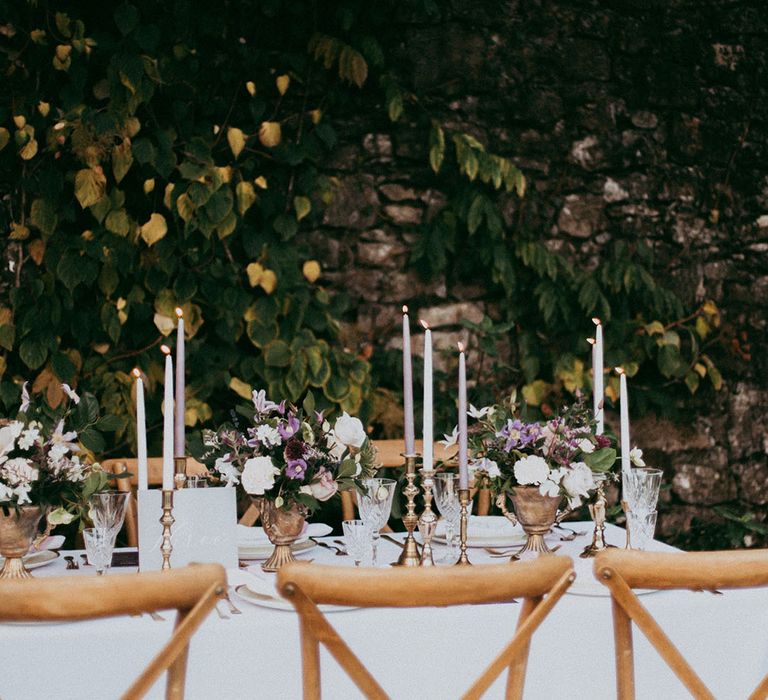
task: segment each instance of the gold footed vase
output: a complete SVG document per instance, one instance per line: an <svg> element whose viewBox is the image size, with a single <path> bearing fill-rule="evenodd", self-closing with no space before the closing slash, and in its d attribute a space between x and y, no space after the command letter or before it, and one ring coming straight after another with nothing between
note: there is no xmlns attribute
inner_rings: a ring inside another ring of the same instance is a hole
<svg viewBox="0 0 768 700"><path fill-rule="evenodd" d="M28 553L36 535L39 522L43 515L43 509L38 506L19 506L18 510L9 507L6 514L5 508L0 508L0 553L5 559L3 567L0 571L0 580L19 579L31 578L32 576L25 568L22 557Z"/></svg>
<svg viewBox="0 0 768 700"><path fill-rule="evenodd" d="M513 505L514 513L510 513L506 507L506 495L502 494L498 496L496 501L502 512L513 524L520 523L527 536L526 544L512 556L512 561L517 560L529 552L533 556L552 553L544 539L545 535L549 533L556 521L558 508L562 500L561 496L552 497L541 494L537 486L515 486L508 495Z"/></svg>
<svg viewBox="0 0 768 700"><path fill-rule="evenodd" d="M262 570L269 572L275 572L284 565L295 560L291 548L303 531L307 512L304 506L294 503L286 509L276 507L274 501L260 497L251 498L260 510L262 526L270 541L276 547L271 555L262 565Z"/></svg>

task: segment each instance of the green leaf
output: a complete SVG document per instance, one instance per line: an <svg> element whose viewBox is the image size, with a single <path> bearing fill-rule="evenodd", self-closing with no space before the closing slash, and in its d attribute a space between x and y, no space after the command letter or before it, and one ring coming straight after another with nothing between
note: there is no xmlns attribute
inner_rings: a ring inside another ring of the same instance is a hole
<svg viewBox="0 0 768 700"><path fill-rule="evenodd" d="M112 151L112 168L114 177L116 182L120 183L130 168L133 162L133 156L131 148L131 143L129 139L125 138L122 143L114 147Z"/></svg>
<svg viewBox="0 0 768 700"><path fill-rule="evenodd" d="M36 338L28 337L22 341L19 350L19 356L26 366L33 370L37 369L43 365L48 355L48 349L46 344Z"/></svg>
<svg viewBox="0 0 768 700"><path fill-rule="evenodd" d="M700 376L694 371L690 371L686 373L685 382L691 394L695 394L700 384Z"/></svg>
<svg viewBox="0 0 768 700"><path fill-rule="evenodd" d="M258 320L248 322L247 327L247 333L248 337L255 347L262 349L272 341L276 339L278 334L278 328L276 323L268 323L263 325Z"/></svg>
<svg viewBox="0 0 768 700"><path fill-rule="evenodd" d="M79 441L88 449L97 455L106 449L106 444L103 436L96 429L88 428L78 434Z"/></svg>
<svg viewBox="0 0 768 700"><path fill-rule="evenodd" d="M681 357L679 350L673 345L665 345L659 348L657 363L660 371L665 377L670 378L676 377L680 378L686 373L686 366Z"/></svg>
<svg viewBox="0 0 768 700"><path fill-rule="evenodd" d="M126 421L124 417L113 415L102 416L95 424L94 429L104 432L114 432L125 427Z"/></svg>
<svg viewBox="0 0 768 700"><path fill-rule="evenodd" d="M62 382L70 383L72 380L76 370L76 368L67 355L61 352L57 352L52 355L51 362L53 371L57 378Z"/></svg>
<svg viewBox="0 0 768 700"><path fill-rule="evenodd" d="M139 14L137 8L130 4L126 3L116 9L113 16L116 24L121 33L125 36L135 29L139 21Z"/></svg>
<svg viewBox="0 0 768 700"><path fill-rule="evenodd" d="M310 213L311 209L311 201L306 196L296 196L293 201L297 221L300 221Z"/></svg>
<svg viewBox="0 0 768 700"><path fill-rule="evenodd" d="M11 324L0 325L0 346L10 351L12 351L15 340L15 326Z"/></svg>
<svg viewBox="0 0 768 700"><path fill-rule="evenodd" d="M42 198L34 200L31 207L30 218L30 223L37 228L46 236L52 235L55 231L58 221L58 217L54 205L47 200Z"/></svg>
<svg viewBox="0 0 768 700"><path fill-rule="evenodd" d="M291 353L289 345L285 341L277 339L271 342L264 347L264 356L265 362L268 366L277 367L283 367L288 366L291 362Z"/></svg>
<svg viewBox="0 0 768 700"><path fill-rule="evenodd" d="M607 447L596 450L590 454L582 454L582 459L590 468L594 472L605 472L611 469L616 462L617 454L616 449Z"/></svg>
<svg viewBox="0 0 768 700"><path fill-rule="evenodd" d="M467 218L467 225L468 231L471 235L475 233L481 225L485 207L484 208L485 201L483 195L477 194L472 201Z"/></svg>
<svg viewBox="0 0 768 700"><path fill-rule="evenodd" d="M723 382L721 374L717 368L713 364L709 364L707 368L707 373L711 382L713 386L716 391L720 391L723 385Z"/></svg>
<svg viewBox="0 0 768 700"><path fill-rule="evenodd" d="M284 214L280 214L275 219L273 223L274 229L280 234L283 241L287 241L294 237L298 230L298 225L295 218Z"/></svg>
<svg viewBox="0 0 768 700"><path fill-rule="evenodd" d="M105 220L105 227L111 232L123 237L128 235L130 231L130 222L127 213L125 209L120 209L116 211L110 211Z"/></svg>
<svg viewBox="0 0 768 700"><path fill-rule="evenodd" d="M83 209L96 204L105 192L106 180L101 169L86 168L78 171L75 177L75 195Z"/></svg>

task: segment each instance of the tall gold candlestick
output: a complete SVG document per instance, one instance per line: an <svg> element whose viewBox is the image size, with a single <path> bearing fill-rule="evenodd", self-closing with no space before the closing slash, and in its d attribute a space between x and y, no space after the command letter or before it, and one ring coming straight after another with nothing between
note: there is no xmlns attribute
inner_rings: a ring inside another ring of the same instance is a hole
<svg viewBox="0 0 768 700"><path fill-rule="evenodd" d="M187 477L186 476L186 464L187 458L184 456L180 457L174 457L174 485L177 490L185 487Z"/></svg>
<svg viewBox="0 0 768 700"><path fill-rule="evenodd" d="M613 545L608 545L605 541L605 526L606 500L603 487L605 479L604 475L595 475L595 481L597 486L595 503L589 505L589 510L595 524L592 543L586 547L580 555L583 558L593 557L599 552Z"/></svg>
<svg viewBox="0 0 768 700"><path fill-rule="evenodd" d="M455 565L471 565L467 555L467 543L468 515L470 499L470 489L459 489L460 513L460 531L459 535L460 543L460 555Z"/></svg>
<svg viewBox="0 0 768 700"><path fill-rule="evenodd" d="M424 567L434 566L434 563L432 554L431 541L435 531L437 521L437 517L431 508L431 504L433 497L432 489L434 483L433 479L435 472L432 470L427 470L421 469L424 504L424 509L419 519L418 526L423 541L420 565Z"/></svg>
<svg viewBox="0 0 768 700"><path fill-rule="evenodd" d="M162 570L171 570L171 565L170 560L172 551L171 530L172 526L175 521L172 513L173 507L173 490L162 490L162 515L159 522L163 525L162 536L162 541L160 549L162 556Z"/></svg>
<svg viewBox="0 0 768 700"><path fill-rule="evenodd" d="M406 472L405 474L407 483L403 490L406 497L406 513L402 518L407 534L402 552L395 565L411 567L419 566L419 557L416 542L412 534L418 523L418 517L415 512L415 498L418 493L418 489L415 484L417 454L403 454Z"/></svg>

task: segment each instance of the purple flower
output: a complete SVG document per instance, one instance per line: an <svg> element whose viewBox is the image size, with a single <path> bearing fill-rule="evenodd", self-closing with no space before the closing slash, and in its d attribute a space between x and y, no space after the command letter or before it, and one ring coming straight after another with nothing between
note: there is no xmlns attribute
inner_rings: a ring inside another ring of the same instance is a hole
<svg viewBox="0 0 768 700"><path fill-rule="evenodd" d="M270 413L279 408L278 405L266 398L266 393L263 389L259 391L253 390L252 395L252 400L257 413L258 414L263 414Z"/></svg>
<svg viewBox="0 0 768 700"><path fill-rule="evenodd" d="M286 468L286 476L292 479L299 480L303 479L306 473L307 467L305 460L301 459L297 459L288 461Z"/></svg>
<svg viewBox="0 0 768 700"><path fill-rule="evenodd" d="M304 443L297 439L290 439L286 444L284 451L284 456L287 462L288 462L305 458L306 447Z"/></svg>
<svg viewBox="0 0 768 700"><path fill-rule="evenodd" d="M322 424L324 420L324 411L315 411L314 413L317 423L322 425Z"/></svg>
<svg viewBox="0 0 768 700"><path fill-rule="evenodd" d="M286 406L286 402L287 401L283 400L276 407L277 412L282 416L285 414Z"/></svg>
<svg viewBox="0 0 768 700"><path fill-rule="evenodd" d="M611 439L603 435L595 435L595 438L598 448L603 448L611 446Z"/></svg>
<svg viewBox="0 0 768 700"><path fill-rule="evenodd" d="M283 423L279 424L277 429L284 441L287 440L295 435L300 428L300 423L296 417L291 414L287 420L287 424Z"/></svg>

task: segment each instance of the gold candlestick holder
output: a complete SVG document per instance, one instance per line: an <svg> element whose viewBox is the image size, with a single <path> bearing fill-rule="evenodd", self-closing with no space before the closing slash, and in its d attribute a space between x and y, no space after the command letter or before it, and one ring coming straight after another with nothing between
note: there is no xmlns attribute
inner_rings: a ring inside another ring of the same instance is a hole
<svg viewBox="0 0 768 700"><path fill-rule="evenodd" d="M632 549L631 544L631 535L630 530L629 519L630 507L628 501L622 500L621 502L622 508L626 518L625 524L626 536L626 542L625 549Z"/></svg>
<svg viewBox="0 0 768 700"><path fill-rule="evenodd" d="M422 469L421 471L424 505L424 509L419 519L418 526L423 542L422 547L422 551L419 565L423 567L435 566L432 554L431 541L434 534L437 522L437 516L432 510L431 505L433 497L432 491L434 483L433 479L435 472L432 470L426 470Z"/></svg>
<svg viewBox="0 0 768 700"><path fill-rule="evenodd" d="M185 455L180 457L174 457L174 485L177 490L185 487L187 477L186 474L186 465L187 459Z"/></svg>
<svg viewBox="0 0 768 700"><path fill-rule="evenodd" d="M407 483L403 490L406 500L406 513L402 518L407 534L402 551L395 565L400 566L414 567L419 565L419 556L416 542L413 533L418 523L418 517L415 512L415 498L418 493L418 489L415 485L417 454L402 454L405 461L405 474Z"/></svg>
<svg viewBox="0 0 768 700"><path fill-rule="evenodd" d="M159 522L162 524L162 541L160 549L162 556L162 563L161 570L170 570L171 566L170 559L173 548L171 538L171 529L175 520L172 513L173 507L173 490L164 490L162 492L162 515Z"/></svg>
<svg viewBox="0 0 768 700"><path fill-rule="evenodd" d="M460 531L459 535L460 545L460 555L455 565L471 565L467 553L467 541L468 515L470 499L470 489L459 489L460 513Z"/></svg>
<svg viewBox="0 0 768 700"><path fill-rule="evenodd" d="M592 543L585 548L579 556L585 558L593 557L599 552L615 545L608 545L605 541L605 528L606 500L603 486L605 481L605 476L601 474L595 475L596 493L595 503L589 505L590 514L595 524Z"/></svg>

